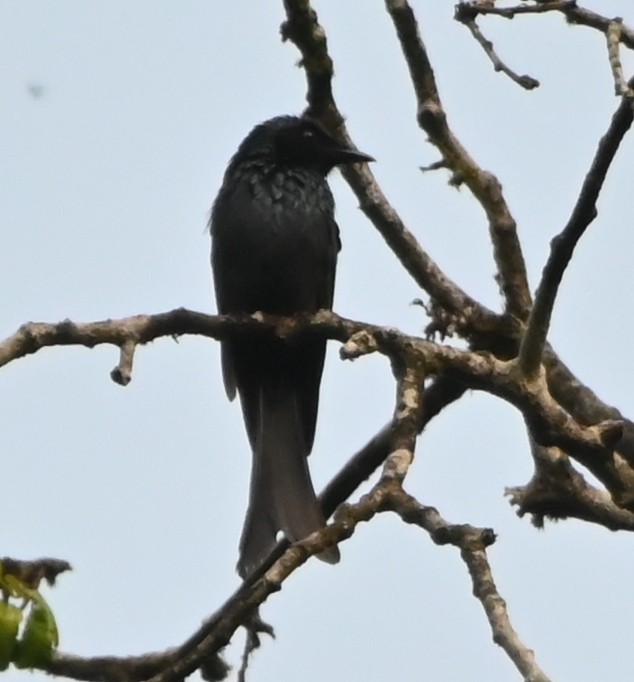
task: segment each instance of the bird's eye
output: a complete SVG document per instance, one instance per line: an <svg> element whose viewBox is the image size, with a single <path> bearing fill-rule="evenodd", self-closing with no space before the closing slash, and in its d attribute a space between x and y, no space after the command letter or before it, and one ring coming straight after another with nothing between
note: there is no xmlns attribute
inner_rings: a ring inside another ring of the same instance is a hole
<svg viewBox="0 0 634 682"><path fill-rule="evenodd" d="M313 130L307 129L305 130L304 130L302 134L305 139L310 139L314 138L315 134Z"/></svg>

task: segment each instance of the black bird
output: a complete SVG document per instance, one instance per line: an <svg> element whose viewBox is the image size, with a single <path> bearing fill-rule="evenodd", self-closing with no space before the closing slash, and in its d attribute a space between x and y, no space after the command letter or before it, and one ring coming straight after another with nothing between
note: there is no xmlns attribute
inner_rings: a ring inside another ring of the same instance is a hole
<svg viewBox="0 0 634 682"><path fill-rule="evenodd" d="M256 126L245 138L229 164L211 213L212 264L218 309L221 314L262 312L284 316L332 307L337 256L340 249L338 227L334 218L334 201L325 177L336 165L374 160L369 156L340 144L312 119L281 115ZM298 541L326 524L310 479L307 458L313 446L326 341L310 337L287 342L276 337L262 335L256 338L242 338L221 342L223 379L229 400L239 393L246 429L253 455L249 503L240 543L239 574L244 577L260 564L275 544L278 531L282 530L290 541ZM333 564L340 558L336 546L320 556Z"/></svg>

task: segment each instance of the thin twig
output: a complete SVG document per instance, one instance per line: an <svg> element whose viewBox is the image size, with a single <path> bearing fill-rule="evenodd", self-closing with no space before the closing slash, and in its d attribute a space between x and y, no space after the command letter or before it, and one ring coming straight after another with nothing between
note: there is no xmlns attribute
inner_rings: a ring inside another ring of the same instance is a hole
<svg viewBox="0 0 634 682"><path fill-rule="evenodd" d="M509 19L513 19L517 15L542 13L556 11L564 11L576 8L577 4L577 0L551 0L530 5L526 3L520 5L509 7L496 7L494 3L484 3L479 0L471 0L458 3L456 10L462 14L468 15L474 18L480 15L494 15Z"/></svg>
<svg viewBox="0 0 634 682"><path fill-rule="evenodd" d="M131 381L134 357L136 346L135 341L129 339L122 344L120 348L120 360L117 366L112 370L110 375L112 380L122 386L126 386Z"/></svg>
<svg viewBox="0 0 634 682"><path fill-rule="evenodd" d="M458 3L464 12L470 12L474 18L480 15L495 15L508 19L513 19L516 15L552 12L562 13L568 23L586 26L607 34L613 19L584 8L578 6L577 0L558 0L538 1L530 5L526 3L517 6L500 8L491 3L484 3L476 1ZM619 38L620 42L629 49L634 49L634 30L623 24Z"/></svg>
<svg viewBox="0 0 634 682"><path fill-rule="evenodd" d="M474 13L471 10L470 5L463 3L458 3L455 8L454 18L468 28L475 39L482 48L492 63L496 72L500 71L504 73L512 80L526 90L531 90L536 88L540 85L539 81L528 75L519 75L506 64L499 56L495 50L493 43L485 37L476 22Z"/></svg>
<svg viewBox="0 0 634 682"><path fill-rule="evenodd" d="M633 114L631 101L627 98L623 98L611 121L609 128L600 141L591 166L585 178L577 201L566 226L551 242L551 252L543 271L525 333L521 343L518 361L518 365L522 373L529 379L535 378L539 370L555 301L562 278L577 243L597 214L596 203L608 171L622 140L632 124Z"/></svg>
<svg viewBox="0 0 634 682"><path fill-rule="evenodd" d="M446 160L442 159L437 161L436 161L424 166L419 167L422 173L426 173L428 172L447 168Z"/></svg>

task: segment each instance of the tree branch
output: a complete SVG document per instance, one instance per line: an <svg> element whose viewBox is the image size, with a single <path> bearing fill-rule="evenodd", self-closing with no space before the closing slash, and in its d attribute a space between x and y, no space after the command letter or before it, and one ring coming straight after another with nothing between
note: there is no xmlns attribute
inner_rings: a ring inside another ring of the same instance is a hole
<svg viewBox="0 0 634 682"><path fill-rule="evenodd" d="M342 167L341 172L355 194L362 209L407 271L421 288L443 307L464 317L467 325L483 326L490 329L498 324L497 316L466 293L442 271L407 228L380 188L367 164L355 164ZM333 70L332 61L328 53L326 34L308 0L284 0L287 19L280 29L283 40L291 40L300 51L307 81L307 100L309 113L320 120L348 146L354 146L348 133L343 118L334 100L331 85Z"/></svg>
<svg viewBox="0 0 634 682"><path fill-rule="evenodd" d="M144 679L151 673L150 682L179 682L199 668L229 642L236 629L247 621L252 613L273 593L279 591L287 578L312 555L319 553L336 542L343 541L351 536L360 522L371 520L374 515L387 509L389 500L395 488L400 486L412 459L415 442L422 420L422 391L423 381L420 362L405 366L399 376L398 398L391 430L392 451L386 462L382 477L372 490L357 503L340 509L333 524L301 541L287 547L283 554L258 578L251 577L194 635L178 649L162 654L131 658L83 659L58 654L47 671L55 673L63 670L65 675L80 679L99 679L117 682Z"/></svg>
<svg viewBox="0 0 634 682"><path fill-rule="evenodd" d="M539 443L545 445L556 445L569 452L603 482L616 499L634 505L634 471L616 465L613 452L622 435L623 425L619 422L607 421L586 426L578 423L552 398L544 376L528 380L513 361L502 361L487 353L461 350L404 334L393 329L346 319L328 311L285 318L261 314L230 316L211 316L183 309L177 309L166 313L80 324L67 320L58 324L32 323L24 325L13 335L0 343L0 366L48 346L59 345L82 345L91 348L100 344L112 344L120 347L126 344L144 344L161 337L188 334L197 334L220 340L244 334L274 333L283 338L305 333L320 335L347 344L348 349L343 357L355 357L361 353L378 352L405 366L414 360L424 363L428 376L446 376L460 385L486 391L515 405L524 415Z"/></svg>
<svg viewBox="0 0 634 682"><path fill-rule="evenodd" d="M504 73L512 80L526 90L531 90L536 88L540 85L539 81L528 75L519 75L509 67L502 61L496 52L493 43L485 37L476 22L477 13L473 11L471 4L460 2L455 7L454 19L466 26L492 63L496 72L500 71Z"/></svg>
<svg viewBox="0 0 634 682"><path fill-rule="evenodd" d="M542 274L524 336L521 343L518 362L520 369L527 378L535 378L539 370L555 301L564 272L572 256L575 246L597 214L596 203L608 171L622 140L632 124L633 115L632 104L630 98L623 98L606 133L599 142L595 156L583 183L578 199L566 226L551 242L551 252Z"/></svg>
<svg viewBox="0 0 634 682"><path fill-rule="evenodd" d="M386 459L390 452L392 437L392 421L383 427L365 446L349 459L345 466L334 477L322 492L320 498L325 516L328 518L342 502L348 499L363 482L367 480ZM459 399L467 389L465 385L453 382L446 378L442 377L434 380L428 388L423 392L423 404L420 428L421 432L429 422L442 411L445 407Z"/></svg>
<svg viewBox="0 0 634 682"><path fill-rule="evenodd" d="M616 408L605 403L587 386L580 381L561 360L547 343L543 359L546 371L549 390L554 399L580 423L587 425L598 423L602 421L609 420L621 422L623 426L623 434L618 446L618 451L630 465L634 469L634 423L628 419Z"/></svg>
<svg viewBox="0 0 634 682"><path fill-rule="evenodd" d="M417 525L427 531L434 543L441 545L450 544L460 549L461 556L467 567L473 584L473 594L482 605L492 630L494 640L505 652L523 676L525 682L550 682L538 665L533 651L525 646L512 626L504 600L498 592L485 550L495 542L495 534L492 529L478 528L464 524L451 524L444 520L435 508L423 506L414 498L401 489L395 489L390 497L389 504L390 510L396 513L407 523Z"/></svg>
<svg viewBox="0 0 634 682"><path fill-rule="evenodd" d="M342 170L364 211L412 277L452 319L460 319L459 332L472 342L487 335L492 347L516 348L517 336L507 321L529 319L517 361L501 359L492 353L458 350L386 328L342 318L328 311L286 319L267 315L211 316L182 309L159 314L81 324L66 321L56 324L28 323L0 344L0 366L49 346L110 344L119 347L119 360L110 377L124 387L131 380L136 347L162 337L196 334L218 339L273 333L283 338L312 333L343 342L342 357L350 360L376 351L389 357L398 386L393 420L347 463L319 498L328 516L338 507L333 523L296 544L280 543L263 567L253 575L181 647L143 656L83 658L57 653L46 671L84 680L179 682L197 669L222 666L218 652L229 642L238 626L250 623L257 608L309 557L352 536L359 524L386 510L426 530L435 543L457 546L471 576L474 594L485 610L495 641L503 648L527 682L549 682L511 625L505 603L496 588L486 550L496 540L492 530L448 523L432 507L424 507L402 487L413 458L418 435L435 415L470 388L486 391L515 405L524 415L531 439L536 474L527 486L510 490L513 504L543 523L543 518L573 516L615 529L634 530L634 426L578 382L573 387L564 385L573 376L550 349L546 341L557 289L579 238L596 215L596 201L617 148L632 122L631 102L624 98L600 144L570 219L561 234L554 239L532 311L524 261L514 221L496 177L478 166L451 131L437 88L434 73L408 0L385 0L409 68L418 103L418 123L443 156L435 165L449 168L455 184L465 183L486 212L500 284L505 300L505 317L497 316L450 280L421 246L383 194L366 164L358 164ZM477 14L496 14L512 19L516 14L561 11L571 23L584 23L606 33L615 86L620 93L632 93L632 80L625 89L618 45L634 46L634 35L621 23L578 8L575 1L538 0L512 8L496 8L493 2L458 2L455 17L467 25L497 69L528 89L539 84L528 76L520 76L503 63L476 23ZM284 0L287 17L281 34L299 47L307 79L309 111L350 145L350 139L332 93L333 66L324 32L308 0ZM354 504L339 506L383 463L380 481ZM610 495L589 485L570 463L570 456L585 466L609 489ZM67 570L66 562L57 562L51 570ZM625 462L615 451L616 446L627 453Z"/></svg>
<svg viewBox="0 0 634 682"><path fill-rule="evenodd" d="M606 32L606 38L609 62L613 77L615 93L618 96L629 96L631 99L634 94L632 88L628 86L624 77L619 47L620 47L621 36L623 29L623 22L621 18L616 18L610 22Z"/></svg>
<svg viewBox="0 0 634 682"><path fill-rule="evenodd" d="M518 507L517 513L520 517L531 513L533 526L543 528L545 519L558 519L575 518L588 522L597 524L614 531L621 530L634 531L634 512L618 507L607 492L591 486L579 472L575 470L565 452L555 447L546 447L538 445L529 433L529 440L535 466L535 471L528 485L508 488L504 492L510 499L510 503Z"/></svg>
<svg viewBox="0 0 634 682"><path fill-rule="evenodd" d="M391 17L408 66L418 105L418 123L441 153L444 161L458 179L466 184L487 215L500 286L505 300L507 313L519 319L527 318L531 302L524 260L516 229L516 223L505 201L500 183L492 173L485 171L478 166L450 129L439 95L433 70L413 12L406 0L386 0L386 7Z"/></svg>
<svg viewBox="0 0 634 682"><path fill-rule="evenodd" d="M568 23L581 25L601 31L606 35L613 20L578 5L577 0L533 0L532 5L527 2L511 7L497 8L494 3L486 3L475 0L459 3L460 10L470 12L474 17L478 15L495 15L508 19L513 19L516 15L552 12L557 11L564 15ZM630 49L634 49L634 31L627 26L623 25L619 38L620 42Z"/></svg>

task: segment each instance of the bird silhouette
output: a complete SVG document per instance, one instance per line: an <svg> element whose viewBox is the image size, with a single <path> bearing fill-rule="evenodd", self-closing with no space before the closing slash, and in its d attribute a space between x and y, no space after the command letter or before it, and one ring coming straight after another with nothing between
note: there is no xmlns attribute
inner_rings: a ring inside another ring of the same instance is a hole
<svg viewBox="0 0 634 682"><path fill-rule="evenodd" d="M256 126L243 141L228 166L211 214L212 265L218 310L221 314L262 312L287 316L332 308L337 258L340 248L339 231L334 216L334 200L325 177L336 165L372 161L372 157L340 144L312 119L281 115ZM279 530L291 541L298 541L326 524L317 500L306 460L313 446L326 341L313 335L285 341L272 334L232 338L220 343L224 383L229 399L239 393L246 430L252 451L252 466L249 502L240 543L239 574L243 577L255 569L274 547ZM318 556L332 564L340 559L336 546Z"/></svg>

